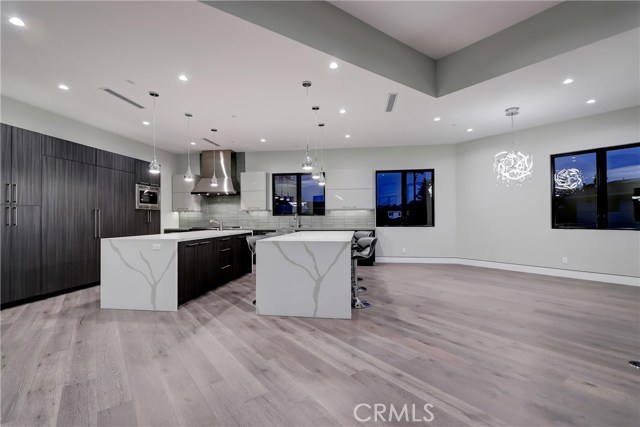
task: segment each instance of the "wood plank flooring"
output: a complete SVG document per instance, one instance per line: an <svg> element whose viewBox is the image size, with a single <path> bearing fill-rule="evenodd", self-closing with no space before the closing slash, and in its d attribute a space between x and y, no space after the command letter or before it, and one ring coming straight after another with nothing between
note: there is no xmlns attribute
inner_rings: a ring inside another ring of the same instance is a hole
<svg viewBox="0 0 640 427"><path fill-rule="evenodd" d="M250 426L427 425L412 421L412 404L418 417L426 416L423 404L432 403L433 426L636 426L640 425L640 372L626 363L640 358L640 288L471 267L448 265L381 264L358 269L370 291L364 294L374 307L354 312L352 321L255 316L252 303L255 293L254 276L246 276L185 305L173 314L99 309L99 287L92 288L1 311L1 416L3 425L118 426ZM389 421L391 404L400 412L405 403L409 413ZM374 404L386 405L380 419L374 419ZM365 403L357 412L363 423L354 418L354 406Z"/></svg>

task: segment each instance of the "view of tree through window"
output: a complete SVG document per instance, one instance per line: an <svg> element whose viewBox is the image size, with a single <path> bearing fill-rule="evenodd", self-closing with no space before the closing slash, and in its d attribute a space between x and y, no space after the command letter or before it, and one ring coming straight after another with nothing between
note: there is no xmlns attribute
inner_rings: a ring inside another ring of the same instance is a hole
<svg viewBox="0 0 640 427"><path fill-rule="evenodd" d="M551 156L553 177L552 226L556 228L640 229L640 143L626 146L605 148Z"/></svg>
<svg viewBox="0 0 640 427"><path fill-rule="evenodd" d="M434 173L433 169L423 170L381 171L376 171L376 226L434 226L434 181L433 183Z"/></svg>

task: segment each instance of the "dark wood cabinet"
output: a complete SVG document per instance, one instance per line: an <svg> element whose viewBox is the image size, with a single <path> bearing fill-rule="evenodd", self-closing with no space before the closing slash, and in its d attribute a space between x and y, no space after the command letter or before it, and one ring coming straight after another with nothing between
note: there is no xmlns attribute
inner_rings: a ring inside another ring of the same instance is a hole
<svg viewBox="0 0 640 427"><path fill-rule="evenodd" d="M2 170L0 174L2 178L2 204L41 205L42 153L42 135L34 132L2 124L2 129L1 166Z"/></svg>
<svg viewBox="0 0 640 427"><path fill-rule="evenodd" d="M96 153L97 149L87 146L79 144L53 137L44 135L43 138L43 154L46 156L64 159L94 165L96 164Z"/></svg>
<svg viewBox="0 0 640 427"><path fill-rule="evenodd" d="M135 219L134 230L132 235L139 235L160 234L160 211L154 210L136 210L135 215Z"/></svg>
<svg viewBox="0 0 640 427"><path fill-rule="evenodd" d="M101 238L107 238L128 236L134 234L135 218L136 212L134 194L135 185L133 173L104 167L96 167L97 181L96 187L98 216L98 236Z"/></svg>
<svg viewBox="0 0 640 427"><path fill-rule="evenodd" d="M160 180L161 174L153 174L149 173L149 161L139 160L135 159L135 177L136 183L155 186L160 186Z"/></svg>
<svg viewBox="0 0 640 427"><path fill-rule="evenodd" d="M136 160L130 157L102 150L96 149L96 165L100 167L127 172L134 173Z"/></svg>
<svg viewBox="0 0 640 427"><path fill-rule="evenodd" d="M215 274L216 268L214 252L215 243L213 238L193 241L183 242L178 243L178 300L179 304L183 303L207 292L215 287Z"/></svg>
<svg viewBox="0 0 640 427"><path fill-rule="evenodd" d="M3 205L3 226L1 242L2 258L2 304L36 296L42 293L41 248L40 240L41 232L41 206L12 205Z"/></svg>
<svg viewBox="0 0 640 427"><path fill-rule="evenodd" d="M44 156L43 161L42 255L43 283L43 293L55 292L88 284L99 281L98 236L98 219L96 188L96 168L90 164Z"/></svg>
<svg viewBox="0 0 640 427"><path fill-rule="evenodd" d="M215 244L216 264L217 266L215 278L215 287L225 284L233 279L233 251L234 247L232 238L233 236L215 238Z"/></svg>
<svg viewBox="0 0 640 427"><path fill-rule="evenodd" d="M247 234L232 236L234 244L233 253L233 279L241 277L252 272L252 264L251 253L246 238L251 235L248 232Z"/></svg>

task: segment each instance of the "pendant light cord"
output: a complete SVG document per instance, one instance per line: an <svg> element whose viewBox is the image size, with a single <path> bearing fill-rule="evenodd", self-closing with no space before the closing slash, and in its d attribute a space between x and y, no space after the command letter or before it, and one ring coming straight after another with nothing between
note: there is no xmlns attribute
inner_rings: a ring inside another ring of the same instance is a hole
<svg viewBox="0 0 640 427"><path fill-rule="evenodd" d="M306 141L307 153L308 155L309 138L309 134L310 124L308 120L307 123ZM307 110L308 112L308 107L309 103L308 101L309 97L308 96L309 88L307 85L306 90L306 104Z"/></svg>
<svg viewBox="0 0 640 427"><path fill-rule="evenodd" d="M153 133L154 151L154 159L156 159L156 98L154 95L153 100Z"/></svg>
<svg viewBox="0 0 640 427"><path fill-rule="evenodd" d="M190 117L188 116L187 115L188 133L188 167L190 171L190 169L190 130Z"/></svg>

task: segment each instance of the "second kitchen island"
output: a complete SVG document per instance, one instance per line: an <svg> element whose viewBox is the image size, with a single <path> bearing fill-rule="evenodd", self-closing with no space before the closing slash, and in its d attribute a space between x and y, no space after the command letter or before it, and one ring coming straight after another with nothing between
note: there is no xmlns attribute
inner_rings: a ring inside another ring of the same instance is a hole
<svg viewBox="0 0 640 427"><path fill-rule="evenodd" d="M302 231L268 238L257 241L256 254L256 312L261 315L272 315L351 319L351 241L354 231Z"/></svg>

